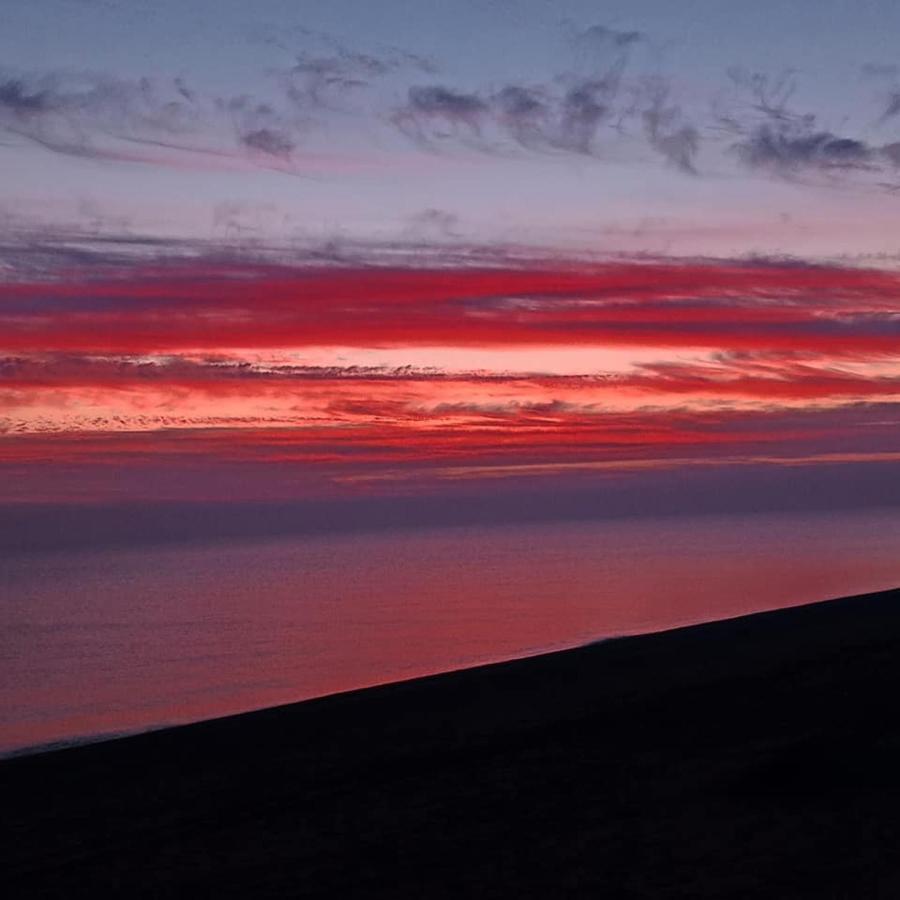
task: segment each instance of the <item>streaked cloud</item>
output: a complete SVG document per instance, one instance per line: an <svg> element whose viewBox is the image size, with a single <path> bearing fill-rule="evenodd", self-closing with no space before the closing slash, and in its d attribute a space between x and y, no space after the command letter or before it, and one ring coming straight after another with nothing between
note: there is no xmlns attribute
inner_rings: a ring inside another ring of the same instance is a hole
<svg viewBox="0 0 900 900"><path fill-rule="evenodd" d="M889 271L792 265L677 263L567 264L482 267L476 265L435 269L385 265L360 268L166 262L153 266L137 266L100 278L94 276L22 280L4 285L0 321L4 328L3 348L10 352L162 353L175 350L336 345L611 345L805 349L826 352L891 352L897 348L900 275Z"/></svg>
<svg viewBox="0 0 900 900"><path fill-rule="evenodd" d="M421 150L449 152L460 150L495 157L524 154L561 160L582 157L619 164L643 164L654 159L685 175L711 174L730 164L751 172L822 186L845 184L895 191L900 173L898 143L863 131L845 133L823 124L821 114L796 105L796 76L790 69L777 77L735 67L721 74L721 82L685 102L678 74L636 58L636 51L651 46L642 32L597 25L579 29L568 23L567 54L552 77L536 81L525 73L496 84L458 85L425 56L393 48L371 52L356 50L331 37L298 28L293 36L266 35L263 43L278 55L251 90L239 93L196 88L185 75L130 78L95 71L7 71L0 74L0 132L15 144L34 145L65 156L186 168L233 170L260 167L292 175L336 174L354 167L376 166L393 152L386 132L364 152L341 141L353 121L367 136L389 128ZM900 109L900 89L891 66L864 65L865 81L882 83L880 125L890 124Z"/></svg>
<svg viewBox="0 0 900 900"><path fill-rule="evenodd" d="M464 467L466 478L533 469L650 466L675 459L764 458L889 452L900 432L900 274L888 270L743 261L606 261L495 258L493 264L400 265L395 261L360 265L163 257L71 267L64 256L37 278L27 267L0 289L0 420L7 437L3 458L8 465L176 465L302 465L348 485L375 482L388 470L439 467Z"/></svg>

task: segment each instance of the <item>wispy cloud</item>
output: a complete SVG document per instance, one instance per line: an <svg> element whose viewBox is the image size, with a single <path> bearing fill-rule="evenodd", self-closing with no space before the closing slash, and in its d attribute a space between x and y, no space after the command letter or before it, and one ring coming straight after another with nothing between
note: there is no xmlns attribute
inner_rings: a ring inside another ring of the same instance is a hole
<svg viewBox="0 0 900 900"><path fill-rule="evenodd" d="M44 74L8 74L0 80L0 134L64 155L103 160L148 163L167 166L227 167L241 161L267 166L275 163L284 171L301 171L305 159L297 152L306 130L301 118L269 102L245 95L229 97L204 96L189 87L182 78L130 80L93 72L52 72Z"/></svg>
<svg viewBox="0 0 900 900"><path fill-rule="evenodd" d="M554 83L538 85L515 82L484 91L465 91L443 84L416 85L409 88L406 103L394 112L391 119L401 133L423 146L434 147L453 141L478 149L496 153L499 141L506 141L530 152L564 152L591 156L601 151L598 140L601 127L620 125L625 113L619 100L624 74L632 47L644 39L638 31L622 32L599 25L583 30L570 29L569 42L572 52L572 69L559 74Z"/></svg>
<svg viewBox="0 0 900 900"><path fill-rule="evenodd" d="M569 157L638 162L656 159L684 175L702 175L727 165L762 175L817 185L851 185L892 191L900 189L900 143L876 137L899 115L900 95L895 67L873 64L863 67L864 83L881 85L879 120L865 133L846 132L796 104L796 74L789 70L777 77L733 67L703 93L694 85L690 104L682 100L678 73L667 73L643 59L650 44L644 33L598 25L578 30L568 22L568 58L559 60L557 73L541 81L515 76L495 84L459 85L426 57L392 48L369 52L352 49L331 37L299 29L295 36L268 34L263 42L280 56L250 92L236 93L200 91L183 76L134 79L90 71L8 72L0 74L0 136L60 154L102 160L213 168L265 167L293 175L346 170L329 122L360 122L368 132L387 126L421 150L449 153L459 150L496 157L525 154L565 161Z"/></svg>
<svg viewBox="0 0 900 900"><path fill-rule="evenodd" d="M733 69L729 73L732 82L744 100L729 111L718 110L718 119L724 130L734 138L730 148L745 167L785 178L800 180L819 177L831 180L844 180L853 176L889 177L899 162L893 144L879 144L860 138L837 134L819 124L815 113L797 111L792 102L796 87L794 73L787 72L775 78L759 73ZM872 184L872 177L862 182Z"/></svg>

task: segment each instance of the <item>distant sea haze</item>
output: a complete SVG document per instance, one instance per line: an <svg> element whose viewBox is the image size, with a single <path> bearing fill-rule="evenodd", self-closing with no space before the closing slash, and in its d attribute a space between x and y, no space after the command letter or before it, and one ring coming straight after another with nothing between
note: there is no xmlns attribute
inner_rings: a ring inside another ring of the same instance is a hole
<svg viewBox="0 0 900 900"><path fill-rule="evenodd" d="M900 516L892 509L860 512L769 513L628 519L590 522L438 527L374 534L303 535L170 545L11 554L0 557L0 717L0 753L180 723L619 636L894 586L900 583Z"/></svg>

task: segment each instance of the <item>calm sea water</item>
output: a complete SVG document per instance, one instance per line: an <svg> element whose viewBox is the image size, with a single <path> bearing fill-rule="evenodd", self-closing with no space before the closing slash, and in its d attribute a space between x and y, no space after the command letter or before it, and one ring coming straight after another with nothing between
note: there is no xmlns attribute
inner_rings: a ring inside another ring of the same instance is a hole
<svg viewBox="0 0 900 900"><path fill-rule="evenodd" d="M0 559L0 751L184 722L611 637L900 585L900 511L858 513L645 519L514 527L452 528L386 534L291 538L254 542L45 554Z"/></svg>

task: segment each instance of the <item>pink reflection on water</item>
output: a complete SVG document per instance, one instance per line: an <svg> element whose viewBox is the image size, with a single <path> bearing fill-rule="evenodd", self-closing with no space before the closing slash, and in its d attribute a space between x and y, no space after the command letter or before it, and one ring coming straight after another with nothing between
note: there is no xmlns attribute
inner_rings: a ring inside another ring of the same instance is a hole
<svg viewBox="0 0 900 900"><path fill-rule="evenodd" d="M0 750L193 720L572 645L607 636L642 632L893 586L900 582L900 518L892 511L859 513L644 519L515 527L461 528L182 547L33 556L1 560L3 645L0 649Z"/></svg>

